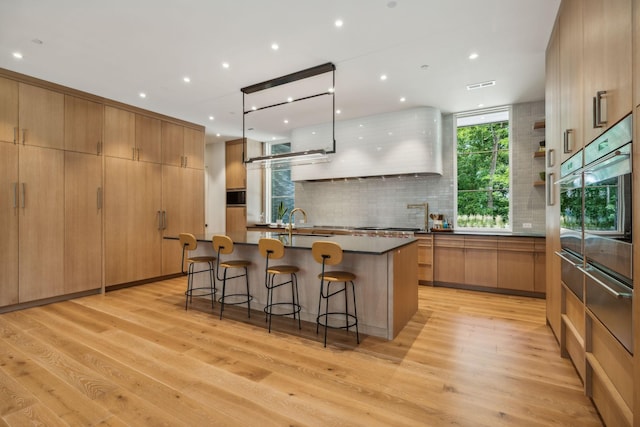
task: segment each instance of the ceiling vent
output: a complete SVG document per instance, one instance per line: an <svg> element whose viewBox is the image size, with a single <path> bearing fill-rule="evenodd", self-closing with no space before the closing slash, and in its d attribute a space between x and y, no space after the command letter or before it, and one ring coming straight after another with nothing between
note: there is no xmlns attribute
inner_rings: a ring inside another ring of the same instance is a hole
<svg viewBox="0 0 640 427"><path fill-rule="evenodd" d="M490 80L492 81L487 81L478 83L470 84L466 86L467 90L472 90L484 88L492 86L495 86L496 82L495 80Z"/></svg>

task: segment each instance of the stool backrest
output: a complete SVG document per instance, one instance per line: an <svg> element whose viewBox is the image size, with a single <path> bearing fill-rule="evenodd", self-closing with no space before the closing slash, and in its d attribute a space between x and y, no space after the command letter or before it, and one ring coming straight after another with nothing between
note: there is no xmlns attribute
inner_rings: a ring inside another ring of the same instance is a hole
<svg viewBox="0 0 640 427"><path fill-rule="evenodd" d="M285 249L283 244L280 240L271 238L261 238L258 243L259 251L262 256L266 258L268 257L272 259L279 259L283 257Z"/></svg>
<svg viewBox="0 0 640 427"><path fill-rule="evenodd" d="M229 254L233 252L233 242L228 236L224 235L214 235L212 240L212 244L215 251L219 254Z"/></svg>
<svg viewBox="0 0 640 427"><path fill-rule="evenodd" d="M193 234L189 233L180 233L179 236L179 241L184 251L185 249L189 251L195 250L197 247L197 240Z"/></svg>
<svg viewBox="0 0 640 427"><path fill-rule="evenodd" d="M322 264L327 265L336 265L341 263L343 256L343 251L340 245L334 242L328 241L317 241L312 244L312 255L315 261Z"/></svg>

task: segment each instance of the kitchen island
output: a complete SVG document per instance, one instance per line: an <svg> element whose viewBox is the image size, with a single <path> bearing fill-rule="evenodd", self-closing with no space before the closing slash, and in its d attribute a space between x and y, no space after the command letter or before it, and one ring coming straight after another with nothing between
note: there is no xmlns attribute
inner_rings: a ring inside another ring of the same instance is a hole
<svg viewBox="0 0 640 427"><path fill-rule="evenodd" d="M360 236L309 234L294 234L290 241L287 233L256 231L240 231L227 233L214 233L196 236L200 244L193 255L214 254L211 241L214 234L227 234L234 242L234 253L222 259L242 258L253 261L249 271L250 291L253 296L251 304L252 309L262 310L266 304L267 292L264 283L264 271L265 261L258 251L258 240L264 237L280 239L286 246L285 255L277 264L290 264L299 266L298 281L302 320L315 323L318 305L320 264L315 262L310 249L315 240L328 240L340 244L344 252L343 262L334 269L351 271L357 276L356 291L359 329L361 333L391 340L395 337L417 311L418 300L417 253L417 240L413 238L383 238ZM167 238L177 240L177 236Z"/></svg>

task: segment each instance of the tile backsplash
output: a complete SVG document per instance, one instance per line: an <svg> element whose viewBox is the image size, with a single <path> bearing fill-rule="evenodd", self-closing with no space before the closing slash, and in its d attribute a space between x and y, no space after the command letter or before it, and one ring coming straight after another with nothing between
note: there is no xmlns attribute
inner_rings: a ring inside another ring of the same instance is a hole
<svg viewBox="0 0 640 427"><path fill-rule="evenodd" d="M454 180L453 175L454 145L454 117L450 114L442 117L443 155L443 176L404 176L392 178L355 178L317 182L296 182L295 187L295 205L306 210L309 222L315 225L352 226L414 227L423 228L425 223L423 209L407 208L411 204L429 203L429 213L440 213L452 219L454 207ZM533 123L544 118L544 101L513 105L511 121L512 127L512 231L519 232L545 233L545 186L534 187L533 182L539 179L538 173L544 170L544 157L534 158L532 153L538 149L540 140L544 140L544 129L534 131ZM531 224L531 228L523 228L526 223Z"/></svg>

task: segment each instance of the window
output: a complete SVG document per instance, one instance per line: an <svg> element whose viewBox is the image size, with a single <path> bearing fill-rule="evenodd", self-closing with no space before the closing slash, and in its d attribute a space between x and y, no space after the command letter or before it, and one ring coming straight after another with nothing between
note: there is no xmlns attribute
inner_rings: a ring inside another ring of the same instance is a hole
<svg viewBox="0 0 640 427"><path fill-rule="evenodd" d="M510 140L509 109L502 109L456 115L456 133L457 137L456 160L457 175L456 208L456 228L475 228L510 229Z"/></svg>
<svg viewBox="0 0 640 427"><path fill-rule="evenodd" d="M284 167L266 169L266 178L265 182L266 186L266 219L268 222L275 223L277 219L278 209L281 201L289 213L294 207L294 201L295 189L294 184L291 180L291 169L288 165ZM267 144L268 154L277 154L286 153L291 151L291 143L282 143L280 144ZM285 216L284 221L288 218Z"/></svg>

